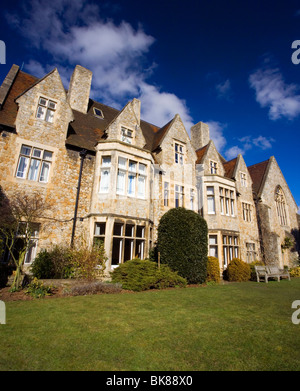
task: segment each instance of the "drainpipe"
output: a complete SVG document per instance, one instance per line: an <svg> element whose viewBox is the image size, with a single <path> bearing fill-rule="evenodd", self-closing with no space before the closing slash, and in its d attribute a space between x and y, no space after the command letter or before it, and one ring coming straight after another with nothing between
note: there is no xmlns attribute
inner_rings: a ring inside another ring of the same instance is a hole
<svg viewBox="0 0 300 391"><path fill-rule="evenodd" d="M78 181L77 190L76 200L74 214L73 221L73 225L71 239L71 247L73 247L74 241L75 232L77 216L78 206L79 201L79 197L81 182L82 173L83 167L83 163L87 154L87 150L84 149L80 151L79 155L81 160L80 163L80 168Z"/></svg>

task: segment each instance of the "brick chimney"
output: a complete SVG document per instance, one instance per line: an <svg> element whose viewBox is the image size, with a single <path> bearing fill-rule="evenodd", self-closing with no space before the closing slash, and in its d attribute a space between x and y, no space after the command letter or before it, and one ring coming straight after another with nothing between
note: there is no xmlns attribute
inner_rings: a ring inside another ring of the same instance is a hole
<svg viewBox="0 0 300 391"><path fill-rule="evenodd" d="M197 150L208 144L210 140L209 127L208 125L202 122L200 122L195 125L191 127L191 143L195 150Z"/></svg>
<svg viewBox="0 0 300 391"><path fill-rule="evenodd" d="M89 101L92 76L92 72L89 70L77 64L71 78L70 83L68 94L68 101L72 109L79 111L86 114L87 110Z"/></svg>

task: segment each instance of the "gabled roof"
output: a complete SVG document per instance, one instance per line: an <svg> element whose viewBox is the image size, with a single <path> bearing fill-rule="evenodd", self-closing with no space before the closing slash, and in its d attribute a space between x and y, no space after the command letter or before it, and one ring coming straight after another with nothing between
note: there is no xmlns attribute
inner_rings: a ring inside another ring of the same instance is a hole
<svg viewBox="0 0 300 391"><path fill-rule="evenodd" d="M270 159L267 160L248 167L248 170L252 179L253 183L253 189L256 194L259 194L261 187Z"/></svg>
<svg viewBox="0 0 300 391"><path fill-rule="evenodd" d="M225 174L224 172L225 177L227 177L231 179L233 178L234 171L237 163L238 157L235 158L229 161L223 163L223 168L224 166Z"/></svg>
<svg viewBox="0 0 300 391"><path fill-rule="evenodd" d="M201 164L204 156L208 148L209 144L208 144L203 147L197 150L196 153L197 157L196 164Z"/></svg>
<svg viewBox="0 0 300 391"><path fill-rule="evenodd" d="M16 98L26 90L36 83L39 79L22 71L19 70L12 84L4 102L1 110L0 111L0 124L14 128L15 128L15 122L17 114L18 109L18 105L15 101Z"/></svg>

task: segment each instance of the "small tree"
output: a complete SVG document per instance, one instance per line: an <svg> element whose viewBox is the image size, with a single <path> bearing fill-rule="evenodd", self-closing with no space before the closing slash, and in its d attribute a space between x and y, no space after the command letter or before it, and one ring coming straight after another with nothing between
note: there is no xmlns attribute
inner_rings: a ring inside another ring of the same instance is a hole
<svg viewBox="0 0 300 391"><path fill-rule="evenodd" d="M40 224L46 211L50 207L39 193L23 194L20 192L15 192L9 199L6 197L1 188L0 205L0 234L2 238L2 245L8 250L10 259L13 263L16 269L14 279L11 287L11 291L18 290L21 284L23 269L26 253L31 249L34 244L32 239L37 228L37 224ZM16 250L17 244L19 249Z"/></svg>
<svg viewBox="0 0 300 391"><path fill-rule="evenodd" d="M193 211L182 208L175 208L170 210L162 216L158 228L158 241L157 243L161 258L161 263L166 263L174 271L178 271L179 275L187 279L188 283L201 283L205 282L207 273L207 247L208 243L207 239L208 231L206 221L199 215Z"/></svg>

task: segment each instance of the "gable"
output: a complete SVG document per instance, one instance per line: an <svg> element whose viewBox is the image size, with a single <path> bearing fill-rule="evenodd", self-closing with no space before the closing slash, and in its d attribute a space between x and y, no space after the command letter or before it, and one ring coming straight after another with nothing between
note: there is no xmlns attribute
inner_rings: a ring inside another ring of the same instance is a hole
<svg viewBox="0 0 300 391"><path fill-rule="evenodd" d="M204 166L204 175L211 175L211 162L216 163L217 171L217 175L224 176L225 172L224 165L223 167L223 162L221 159L220 155L217 150L212 140L210 140L203 154L203 156L201 162Z"/></svg>
<svg viewBox="0 0 300 391"><path fill-rule="evenodd" d="M36 83L39 79L33 76L19 70L16 75L2 105L0 112L0 124L14 128L18 110L18 106L15 100L24 90L26 90Z"/></svg>
<svg viewBox="0 0 300 391"><path fill-rule="evenodd" d="M109 140L115 140L124 141L125 143L129 142L131 144L140 148L144 148L146 144L146 140L141 129L140 124L140 102L136 99L134 99L126 105L115 117L107 127L105 130L105 137ZM124 136L124 134L130 135L130 137Z"/></svg>

